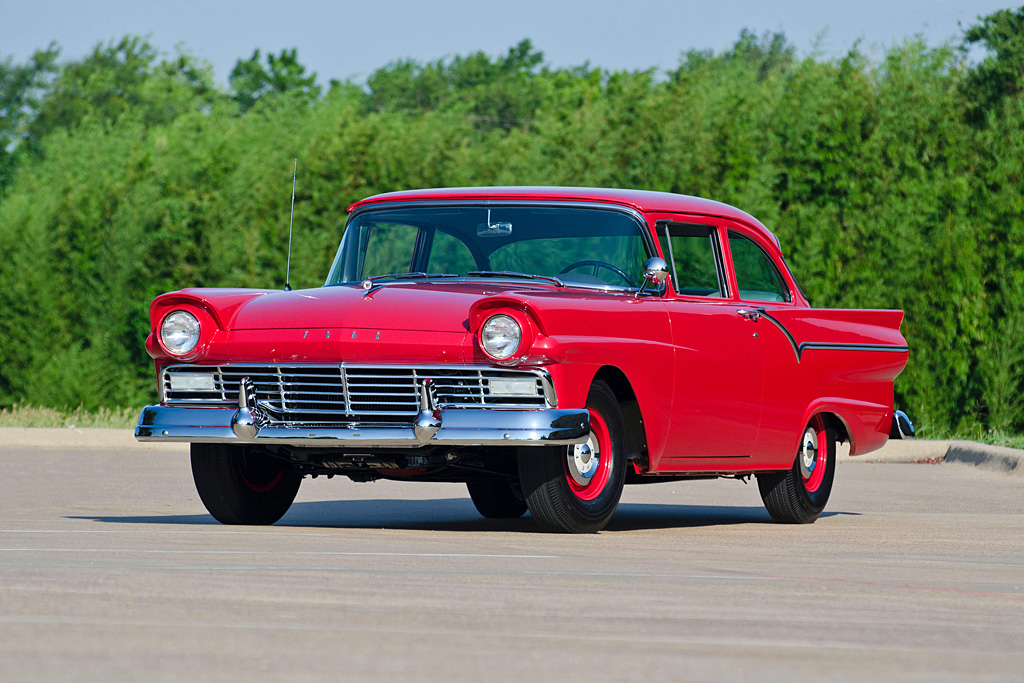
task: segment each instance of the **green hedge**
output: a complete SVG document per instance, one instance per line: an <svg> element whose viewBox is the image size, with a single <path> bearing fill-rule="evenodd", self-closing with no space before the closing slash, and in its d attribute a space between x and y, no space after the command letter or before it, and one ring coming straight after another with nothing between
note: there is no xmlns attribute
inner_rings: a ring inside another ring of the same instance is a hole
<svg viewBox="0 0 1024 683"><path fill-rule="evenodd" d="M143 349L150 299L164 291L190 286L279 286L283 284L293 157L299 160L292 281L297 288L320 285L334 254L349 203L376 192L418 187L517 184L631 187L700 195L732 203L756 215L775 231L803 288L817 307L903 308L912 361L897 381L897 401L927 432L976 430L1024 433L1024 103L1019 77L994 95L983 73L999 55L973 67L955 46L930 48L914 40L892 48L876 64L854 50L843 59L795 58L782 37L744 34L733 48L721 54L689 52L671 74L547 68L527 41L494 60L480 54L426 65L396 62L373 74L365 88L335 82L323 95L299 69L301 87L249 88L242 94L219 90L187 58L158 63L152 55L113 114L91 100L88 88L50 86L41 106L67 95L85 113L65 120L51 113L48 128L27 137L0 201L0 408L18 403L92 408L137 405L153 399L152 367ZM249 84L258 55L246 63ZM985 104L975 95L984 83Z"/></svg>

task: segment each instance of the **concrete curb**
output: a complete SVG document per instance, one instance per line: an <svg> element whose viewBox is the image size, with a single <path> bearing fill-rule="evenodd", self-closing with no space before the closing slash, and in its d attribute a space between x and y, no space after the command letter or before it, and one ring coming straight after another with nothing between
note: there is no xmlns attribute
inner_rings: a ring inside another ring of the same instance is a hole
<svg viewBox="0 0 1024 683"><path fill-rule="evenodd" d="M849 457L847 448L840 446L836 459L841 463L958 463L1002 472L1024 479L1024 450L1002 447L967 441L923 440L891 440L880 450L861 456Z"/></svg>
<svg viewBox="0 0 1024 683"><path fill-rule="evenodd" d="M953 441L945 455L944 462L957 462L1008 473L1024 480L1024 450L982 444L966 441Z"/></svg>
<svg viewBox="0 0 1024 683"><path fill-rule="evenodd" d="M951 441L913 440L891 440L879 450L871 452L865 455L849 456L849 445L843 444L837 448L837 458L840 463L916 463L941 462L948 451Z"/></svg>

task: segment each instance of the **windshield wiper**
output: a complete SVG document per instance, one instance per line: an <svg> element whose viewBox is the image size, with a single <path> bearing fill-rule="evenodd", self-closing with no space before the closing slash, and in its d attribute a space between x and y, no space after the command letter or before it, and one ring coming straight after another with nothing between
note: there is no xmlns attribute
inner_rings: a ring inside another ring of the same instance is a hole
<svg viewBox="0 0 1024 683"><path fill-rule="evenodd" d="M362 285L365 289L369 289L375 286L382 286L377 281L388 280L415 279L430 279L460 277L460 274L446 273L438 273L410 272L408 273L398 273L373 276L362 280Z"/></svg>
<svg viewBox="0 0 1024 683"><path fill-rule="evenodd" d="M467 276L480 277L501 277L512 278L537 279L547 281L555 284L560 288L564 288L565 284L557 278L549 276L531 274L513 271L470 271L466 273Z"/></svg>

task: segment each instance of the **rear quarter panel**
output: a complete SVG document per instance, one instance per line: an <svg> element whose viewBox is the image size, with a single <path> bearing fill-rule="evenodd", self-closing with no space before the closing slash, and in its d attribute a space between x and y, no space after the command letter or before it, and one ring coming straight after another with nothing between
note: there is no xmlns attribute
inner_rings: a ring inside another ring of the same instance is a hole
<svg viewBox="0 0 1024 683"><path fill-rule="evenodd" d="M904 369L909 357L906 341L898 329L904 315L901 311L821 309L765 306L766 314L777 323L761 332L771 349L765 356L765 402L757 448L759 465L771 467L788 467L792 462L803 428L815 413L824 411L836 414L846 427L854 455L870 452L884 445L888 437L893 411L893 380Z"/></svg>

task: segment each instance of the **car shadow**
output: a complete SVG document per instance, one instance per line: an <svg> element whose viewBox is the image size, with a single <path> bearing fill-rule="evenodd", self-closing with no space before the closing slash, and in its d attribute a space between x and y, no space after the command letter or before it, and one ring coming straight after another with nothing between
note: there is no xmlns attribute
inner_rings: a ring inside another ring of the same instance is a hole
<svg viewBox="0 0 1024 683"><path fill-rule="evenodd" d="M464 532L510 532L533 533L540 532L528 514L518 519L488 519L481 517L468 498L445 498L427 500L383 499L301 502L293 504L286 515L273 526L311 528L425 530ZM618 532L676 528L690 528L744 524L773 524L766 510L760 506L726 506L625 503L620 505L605 531ZM70 516L67 518L117 524L220 525L210 514L182 515ZM822 518L840 515L858 515L850 512L824 512Z"/></svg>

